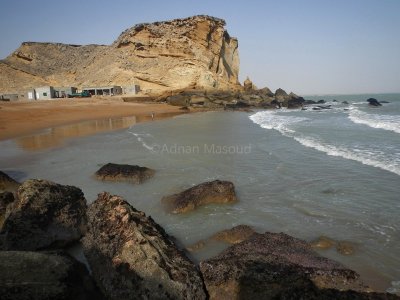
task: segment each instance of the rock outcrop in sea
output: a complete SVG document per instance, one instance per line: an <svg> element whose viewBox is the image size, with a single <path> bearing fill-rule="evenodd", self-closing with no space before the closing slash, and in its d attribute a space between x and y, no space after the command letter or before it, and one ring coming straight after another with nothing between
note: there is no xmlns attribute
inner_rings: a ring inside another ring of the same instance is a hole
<svg viewBox="0 0 400 300"><path fill-rule="evenodd" d="M108 163L100 168L95 174L95 177L100 180L109 181L123 181L130 182L135 184L139 184L154 176L155 171L149 168L135 165L120 164Z"/></svg>
<svg viewBox="0 0 400 300"><path fill-rule="evenodd" d="M185 213L193 210L200 206L213 203L218 203L223 204L236 202L237 200L233 182L216 180L215 181L207 182L200 184L174 195L167 196L163 197L161 201L166 205L168 209L174 213Z"/></svg>
<svg viewBox="0 0 400 300"><path fill-rule="evenodd" d="M382 106L382 105L377 99L373 98L370 98L366 100L369 104L369 105L374 106Z"/></svg>

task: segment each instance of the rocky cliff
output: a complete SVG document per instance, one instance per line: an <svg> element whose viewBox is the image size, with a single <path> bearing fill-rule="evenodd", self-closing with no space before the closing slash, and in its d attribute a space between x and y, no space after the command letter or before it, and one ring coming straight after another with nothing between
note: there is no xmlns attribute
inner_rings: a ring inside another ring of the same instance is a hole
<svg viewBox="0 0 400 300"><path fill-rule="evenodd" d="M142 90L148 90L153 92L189 88L216 89L222 90L239 87L238 77L239 67L238 41L227 33L224 20L206 16L195 16L189 18L145 24L139 24L124 31L112 45L88 45L84 46L55 43L44 43L26 42L4 60L0 61L0 92L14 92L42 85L64 86L123 85L139 84Z"/></svg>

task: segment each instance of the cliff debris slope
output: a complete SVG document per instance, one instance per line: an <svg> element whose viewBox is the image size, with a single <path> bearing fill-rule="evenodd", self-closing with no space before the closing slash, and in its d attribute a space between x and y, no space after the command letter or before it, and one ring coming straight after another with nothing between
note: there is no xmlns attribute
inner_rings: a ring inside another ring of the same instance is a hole
<svg viewBox="0 0 400 300"><path fill-rule="evenodd" d="M195 16L187 18L146 24L139 24L126 30L110 45L71 45L56 43L46 43L24 42L21 46L5 59L0 61L0 92L20 91L42 85L65 86L74 86L127 85L140 84L142 91L157 92L186 88L221 89L235 88L239 86L238 78L239 66L238 41L227 33L224 20L207 16Z"/></svg>

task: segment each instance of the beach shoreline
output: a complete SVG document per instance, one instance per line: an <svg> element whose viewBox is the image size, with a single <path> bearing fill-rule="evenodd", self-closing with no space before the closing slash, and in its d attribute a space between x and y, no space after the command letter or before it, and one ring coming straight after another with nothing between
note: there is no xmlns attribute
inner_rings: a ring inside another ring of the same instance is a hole
<svg viewBox="0 0 400 300"><path fill-rule="evenodd" d="M48 128L57 127L74 124L82 122L123 117L136 117L136 123L151 120L156 120L184 113L186 113L177 106L173 106L163 103L126 103L118 99L107 98L105 99L92 98L86 99L50 100L45 101L23 102L0 102L0 141L19 137L35 133Z"/></svg>

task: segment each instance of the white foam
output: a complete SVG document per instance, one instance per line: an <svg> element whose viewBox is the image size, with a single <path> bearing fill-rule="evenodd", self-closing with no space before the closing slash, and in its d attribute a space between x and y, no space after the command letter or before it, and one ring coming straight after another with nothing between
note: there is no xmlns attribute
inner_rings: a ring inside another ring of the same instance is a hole
<svg viewBox="0 0 400 300"><path fill-rule="evenodd" d="M350 107L348 118L354 123L366 125L373 128L388 130L393 132L400 133L400 116L396 115L371 114L361 111L355 106Z"/></svg>
<svg viewBox="0 0 400 300"><path fill-rule="evenodd" d="M151 146L148 144L146 142L143 137L151 137L151 135L149 134L133 133L135 132L127 131L131 134L137 138L138 142L140 142L144 148L145 148L151 151L154 151L154 146L155 145Z"/></svg>
<svg viewBox="0 0 400 300"><path fill-rule="evenodd" d="M326 153L327 155L340 157L352 160L357 161L363 164L375 167L400 175L400 158L389 155L380 150L366 149L349 149L344 146L337 146L325 143L316 139L298 134L294 129L292 125L293 125L310 119L302 117L284 116L279 115L272 111L263 111L250 116L250 119L261 127L267 129L273 129L278 131L283 135L292 138L304 146Z"/></svg>
<svg viewBox="0 0 400 300"><path fill-rule="evenodd" d="M390 157L386 157L381 151L376 151L365 149L353 149L351 150L345 147L339 147L328 144L323 143L315 139L302 137L292 137L297 141L303 145L317 150L326 153L327 155L340 157L352 160L357 161L363 164L375 167L400 175L400 164L395 160L391 160Z"/></svg>
<svg viewBox="0 0 400 300"><path fill-rule="evenodd" d="M273 111L262 111L250 116L250 119L255 123L266 129L273 129L278 131L285 135L290 136L290 134L296 132L290 126L310 119L303 117L299 117L284 115L279 115Z"/></svg>

